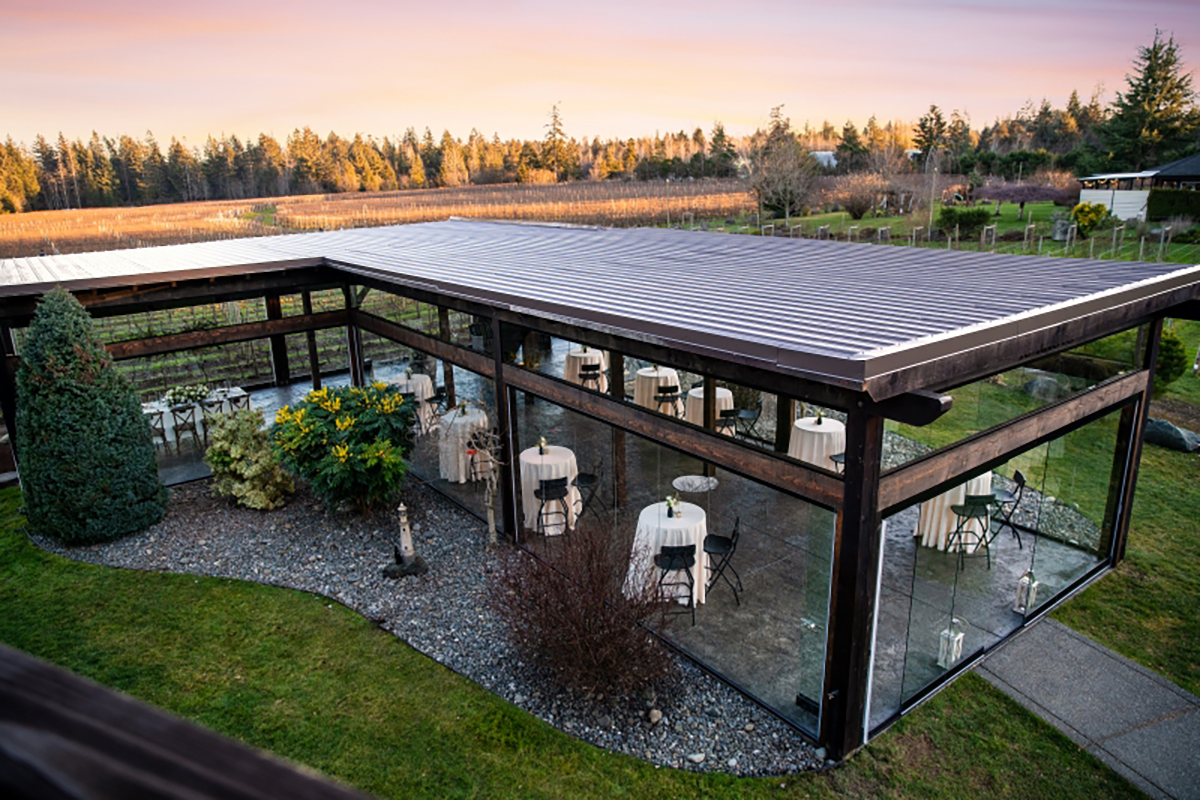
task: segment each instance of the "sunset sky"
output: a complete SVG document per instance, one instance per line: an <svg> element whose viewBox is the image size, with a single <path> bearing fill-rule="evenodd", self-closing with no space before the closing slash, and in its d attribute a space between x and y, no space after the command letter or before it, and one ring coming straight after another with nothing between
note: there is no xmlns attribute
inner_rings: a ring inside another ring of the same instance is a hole
<svg viewBox="0 0 1200 800"><path fill-rule="evenodd" d="M271 133L281 139L306 124L319 133L397 135L410 126L466 137L473 126L488 136L541 138L551 105L559 102L568 135L622 138L724 124L731 133L744 134L765 123L770 107L781 104L795 125L890 119L913 121L931 105L966 111L976 129L1043 97L1061 108L1073 88L1086 100L1099 83L1106 101L1123 86L1138 46L1150 43L1156 26L1176 38L1189 70L1200 68L1200 3L1196 0L1004 0L785 2L666 2L618 0L602 3L458 0L452 3L369 0L211 1L183 4L143 0L0 0L1 134L29 143L36 134L78 136L154 133L162 143L175 135L201 145L207 135Z"/></svg>

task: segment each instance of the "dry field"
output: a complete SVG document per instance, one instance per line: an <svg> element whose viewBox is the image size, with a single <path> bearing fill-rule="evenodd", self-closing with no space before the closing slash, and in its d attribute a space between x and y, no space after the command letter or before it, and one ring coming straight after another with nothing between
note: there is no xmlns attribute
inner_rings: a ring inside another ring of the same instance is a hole
<svg viewBox="0 0 1200 800"><path fill-rule="evenodd" d="M733 217L754 210L754 203L738 180L575 183L548 185L498 185L372 193L355 193L198 202L152 206L33 212L0 217L0 258L106 250L316 230L423 222L458 217L551 221L612 226L648 225L678 222L689 211L698 219Z"/></svg>

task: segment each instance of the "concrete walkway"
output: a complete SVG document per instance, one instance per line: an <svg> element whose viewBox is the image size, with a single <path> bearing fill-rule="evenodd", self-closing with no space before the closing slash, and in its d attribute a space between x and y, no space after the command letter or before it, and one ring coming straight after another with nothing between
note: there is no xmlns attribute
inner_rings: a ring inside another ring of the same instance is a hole
<svg viewBox="0 0 1200 800"><path fill-rule="evenodd" d="M1154 799L1200 800L1200 699L1163 678L1052 619L1044 619L991 655L976 669L980 675L1034 713L1043 718Z"/></svg>

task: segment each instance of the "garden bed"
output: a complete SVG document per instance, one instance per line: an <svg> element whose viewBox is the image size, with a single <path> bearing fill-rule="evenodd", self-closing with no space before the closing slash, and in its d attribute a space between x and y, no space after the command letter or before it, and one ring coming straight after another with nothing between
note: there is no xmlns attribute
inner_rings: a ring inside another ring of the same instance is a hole
<svg viewBox="0 0 1200 800"><path fill-rule="evenodd" d="M826 764L794 729L690 662L680 658L675 676L661 686L645 688L634 697L616 697L561 689L510 648L487 601L494 560L483 524L419 482L411 480L402 492L411 520L416 548L432 568L425 576L392 580L381 577L382 568L394 558L395 515L381 510L368 517L325 513L323 505L303 489L281 511L256 512L210 497L208 480L173 488L166 519L146 531L111 543L67 548L52 540L34 539L44 549L81 561L117 567L235 578L319 593L353 609L420 651L561 730L597 746L667 766L744 775L779 775L820 768ZM652 709L663 713L657 724L650 721Z"/></svg>

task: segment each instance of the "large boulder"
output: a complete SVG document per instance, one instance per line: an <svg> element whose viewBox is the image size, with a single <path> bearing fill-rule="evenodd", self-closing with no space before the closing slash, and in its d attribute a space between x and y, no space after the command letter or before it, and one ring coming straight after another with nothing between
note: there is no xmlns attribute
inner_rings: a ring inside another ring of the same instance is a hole
<svg viewBox="0 0 1200 800"><path fill-rule="evenodd" d="M1023 390L1033 398L1046 403L1057 401L1069 394L1069 390L1065 389L1055 378L1048 375L1037 375L1025 383Z"/></svg>
<svg viewBox="0 0 1200 800"><path fill-rule="evenodd" d="M1176 426L1164 420L1149 419L1145 427L1144 436L1145 442L1169 449L1184 452L1195 452L1200 450L1200 436L1193 432Z"/></svg>

